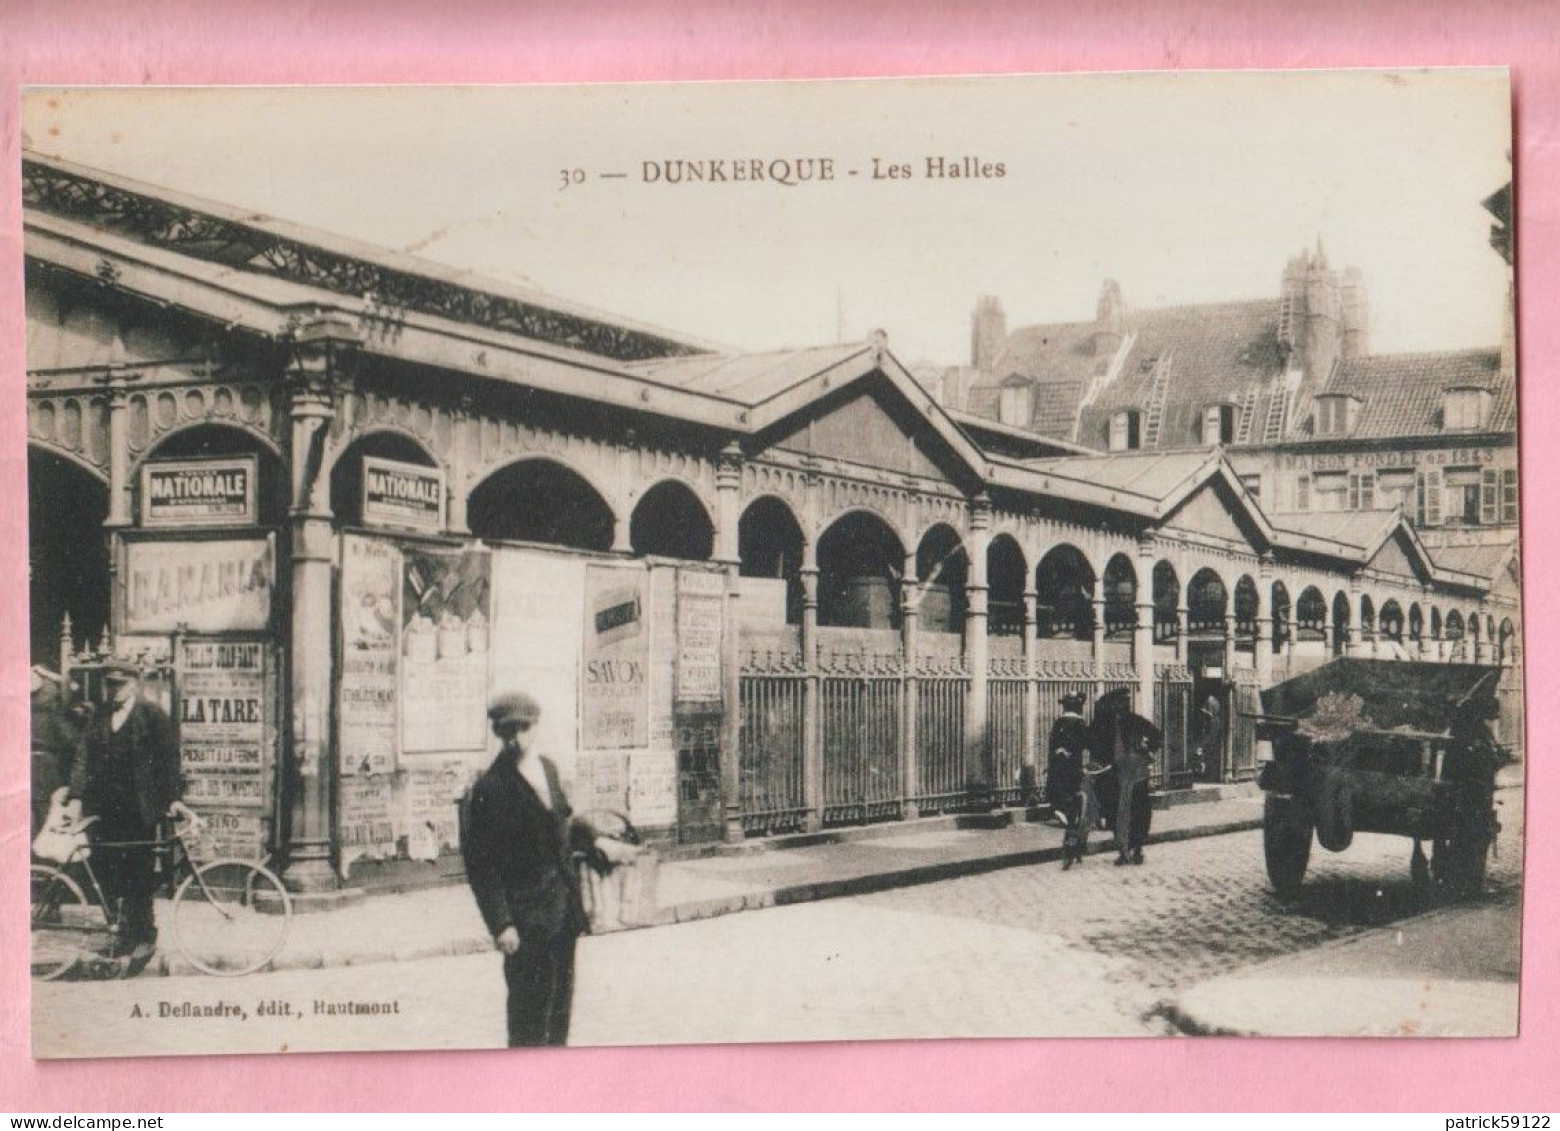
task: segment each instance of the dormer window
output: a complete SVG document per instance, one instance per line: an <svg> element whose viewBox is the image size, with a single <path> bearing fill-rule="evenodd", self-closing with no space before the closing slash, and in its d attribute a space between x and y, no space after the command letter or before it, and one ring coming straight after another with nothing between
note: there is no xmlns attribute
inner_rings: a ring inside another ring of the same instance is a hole
<svg viewBox="0 0 1560 1131"><path fill-rule="evenodd" d="M1032 421L1032 388L1028 383L1017 380L1012 380L1000 389L998 411L1000 423L1017 427L1029 427Z"/></svg>
<svg viewBox="0 0 1560 1131"><path fill-rule="evenodd" d="M1137 450L1141 444L1140 413L1136 410L1122 410L1111 414L1109 430L1109 451Z"/></svg>
<svg viewBox="0 0 1560 1131"><path fill-rule="evenodd" d="M1317 397L1315 403L1315 434L1320 437L1350 435L1357 424L1360 400L1350 395L1331 394Z"/></svg>
<svg viewBox="0 0 1560 1131"><path fill-rule="evenodd" d="M1234 442L1235 430L1235 407L1228 404L1216 404L1206 407L1203 422L1203 441L1207 444L1230 444Z"/></svg>
<svg viewBox="0 0 1560 1131"><path fill-rule="evenodd" d="M1487 427L1491 394L1486 387L1453 387L1444 391L1443 428L1448 431L1476 431Z"/></svg>

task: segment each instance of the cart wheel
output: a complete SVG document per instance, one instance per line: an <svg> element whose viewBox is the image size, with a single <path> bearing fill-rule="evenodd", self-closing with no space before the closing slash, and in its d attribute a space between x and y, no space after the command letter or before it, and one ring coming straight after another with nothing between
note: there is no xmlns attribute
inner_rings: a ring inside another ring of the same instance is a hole
<svg viewBox="0 0 1560 1131"><path fill-rule="evenodd" d="M1263 835L1264 852L1268 877L1276 892L1282 897L1292 897L1301 886L1310 855L1312 836L1312 820L1305 808L1291 799L1278 797L1270 794L1265 797Z"/></svg>

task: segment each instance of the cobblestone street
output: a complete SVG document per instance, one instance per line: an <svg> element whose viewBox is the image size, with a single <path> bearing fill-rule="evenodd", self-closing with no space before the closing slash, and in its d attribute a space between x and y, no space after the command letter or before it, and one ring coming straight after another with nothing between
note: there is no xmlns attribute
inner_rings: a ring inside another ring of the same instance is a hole
<svg viewBox="0 0 1560 1131"><path fill-rule="evenodd" d="M1172 1031L1163 1009L1176 991L1215 976L1380 927L1402 925L1445 902L1408 882L1408 840L1363 835L1342 855L1316 849L1301 899L1287 906L1270 893L1263 869L1260 833L1248 832L1156 846L1143 867L1113 868L1107 849L1067 873L1054 864L1012 869L889 892L759 911L584 940L581 944L574 1044L1045 1035L1155 1035ZM34 984L35 1040L41 1056L64 1053L76 1028L89 1023L94 1046L108 1053L489 1047L503 1043L502 982L496 955L271 973L241 980L175 977L116 983ZM1501 793L1503 832L1484 905L1505 908L1517 902L1522 793ZM315 1012L315 1001L396 1003L394 1012L348 1017ZM243 1015L213 1019L161 1016L163 1007L228 1003ZM262 1001L291 1003L292 1014L263 1016Z"/></svg>

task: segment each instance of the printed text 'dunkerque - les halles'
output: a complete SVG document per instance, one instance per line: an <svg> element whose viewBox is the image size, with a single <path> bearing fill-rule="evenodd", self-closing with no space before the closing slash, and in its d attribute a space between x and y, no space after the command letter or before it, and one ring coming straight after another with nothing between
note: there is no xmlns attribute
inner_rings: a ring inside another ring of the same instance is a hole
<svg viewBox="0 0 1560 1131"><path fill-rule="evenodd" d="M915 180L970 181L1003 179L1009 174L1006 163L978 155L927 155L913 158L896 159L874 156L859 162L843 162L833 157L664 158L639 161L637 180L649 185L741 184L772 184L788 187L856 179L872 182L886 182Z"/></svg>

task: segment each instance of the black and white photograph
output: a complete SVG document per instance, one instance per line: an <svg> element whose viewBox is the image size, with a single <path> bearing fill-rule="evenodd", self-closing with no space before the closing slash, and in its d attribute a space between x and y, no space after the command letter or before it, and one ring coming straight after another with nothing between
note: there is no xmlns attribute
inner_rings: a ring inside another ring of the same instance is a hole
<svg viewBox="0 0 1560 1131"><path fill-rule="evenodd" d="M21 102L30 633L32 1054L37 1058L1011 1037L1508 1037L1518 1035L1525 765L1511 88L1506 70L1473 68L477 87L30 88Z"/></svg>

